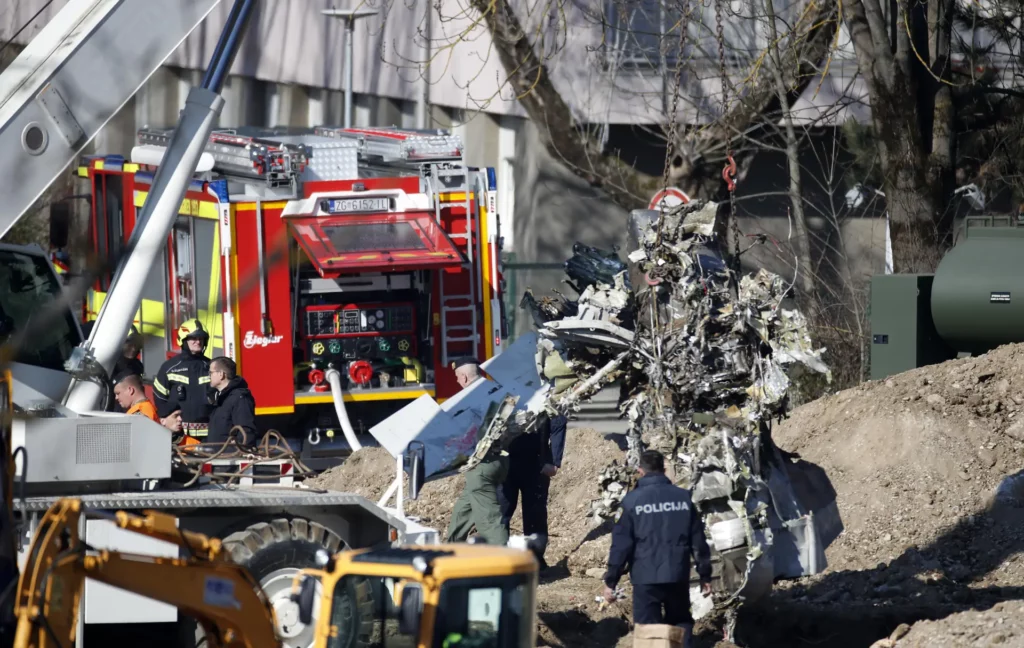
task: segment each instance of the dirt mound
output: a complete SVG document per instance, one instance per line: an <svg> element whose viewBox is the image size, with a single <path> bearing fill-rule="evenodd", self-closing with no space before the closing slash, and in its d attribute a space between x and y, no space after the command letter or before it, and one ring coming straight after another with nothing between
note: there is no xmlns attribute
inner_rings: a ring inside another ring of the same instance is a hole
<svg viewBox="0 0 1024 648"><path fill-rule="evenodd" d="M623 456L618 435L605 435L586 428L572 428L568 431L563 464L558 474L552 479L549 498L549 542L546 558L551 565L564 561L571 573L583 575L587 569L604 567L610 542L608 527L595 529L587 516L591 499L598 495L597 475L611 460ZM341 465L308 481L311 487L358 493L376 502L395 479L395 461L384 448L364 448ZM418 518L424 524L445 531L454 503L462 491L464 479L460 474L426 482L417 501L406 501L407 514ZM518 510L510 525L513 533L522 533L521 515Z"/></svg>
<svg viewBox="0 0 1024 648"><path fill-rule="evenodd" d="M1024 497L1017 493L1017 501L995 501L994 494L1002 479L1024 469L1024 396L1015 387L1024 379L1024 345L1007 345L981 357L952 361L865 384L802 406L773 431L778 445L825 469L836 491L845 531L828 549L829 570L814 577L778 584L771 604L798 606L802 617L817 619L823 627L836 628L829 620L837 610L863 610L878 617L871 630L883 630L877 648L913 646L1024 645L1017 619L1022 605L1004 601L1019 597L1024 581ZM840 642L842 646L864 643Z"/></svg>
<svg viewBox="0 0 1024 648"><path fill-rule="evenodd" d="M911 627L901 626L889 638L876 643L871 648L930 648L934 646L958 648L998 646L1009 648L1024 648L1024 603L1017 601L999 603L986 611L966 611L935 621L921 621Z"/></svg>
<svg viewBox="0 0 1024 648"><path fill-rule="evenodd" d="M354 493L361 495L373 501L378 501L395 478L396 461L388 451L380 447L367 447L351 455L342 466L334 468L306 481L310 487Z"/></svg>
<svg viewBox="0 0 1024 648"><path fill-rule="evenodd" d="M382 447L367 447L355 453L341 465L325 472L307 482L311 487L355 493L366 497L376 503L395 479L396 460ZM417 500L405 500L406 515L417 519L423 524L438 529L443 535L455 502L463 488L464 479L460 474L425 483ZM409 481L407 476L403 485L408 494Z"/></svg>
<svg viewBox="0 0 1024 648"><path fill-rule="evenodd" d="M934 545L959 523L984 511L1001 478L1024 468L1024 396L1009 387L1024 378L1024 345L1011 345L982 356L919 369L881 381L871 382L796 408L791 417L776 428L773 435L780 446L824 468L836 491L845 531L827 551L831 569L866 569L892 560L909 548Z"/></svg>

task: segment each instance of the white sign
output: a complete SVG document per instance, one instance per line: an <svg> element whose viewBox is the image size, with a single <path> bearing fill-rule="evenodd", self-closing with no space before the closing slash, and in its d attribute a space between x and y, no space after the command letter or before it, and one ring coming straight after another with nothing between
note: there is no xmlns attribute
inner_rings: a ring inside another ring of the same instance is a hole
<svg viewBox="0 0 1024 648"><path fill-rule="evenodd" d="M251 330L246 332L243 342L243 346L248 349L254 348L255 346L264 347L281 342L284 337L279 335L269 336L270 337L257 335L254 331Z"/></svg>
<svg viewBox="0 0 1024 648"><path fill-rule="evenodd" d="M684 192L678 188L670 187L656 193L650 202L648 209L655 210L669 210L680 205L690 202L689 196Z"/></svg>

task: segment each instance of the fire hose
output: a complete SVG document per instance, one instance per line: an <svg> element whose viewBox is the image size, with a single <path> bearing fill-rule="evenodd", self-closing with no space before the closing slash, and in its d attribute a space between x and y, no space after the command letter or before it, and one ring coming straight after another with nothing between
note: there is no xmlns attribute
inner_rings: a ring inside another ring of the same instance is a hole
<svg viewBox="0 0 1024 648"><path fill-rule="evenodd" d="M333 401L338 420L344 434L353 452L363 448L357 439L356 435L349 418L343 397L341 378L340 372L336 369L332 367L327 370L325 377L330 386Z"/></svg>

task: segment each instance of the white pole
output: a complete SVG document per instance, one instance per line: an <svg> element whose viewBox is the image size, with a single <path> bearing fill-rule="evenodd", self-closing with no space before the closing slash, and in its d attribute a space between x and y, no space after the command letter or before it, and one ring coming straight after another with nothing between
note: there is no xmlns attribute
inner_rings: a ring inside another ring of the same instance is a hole
<svg viewBox="0 0 1024 648"><path fill-rule="evenodd" d="M344 20L345 26L345 55L343 63L344 98L344 128L352 128L353 77L354 49L354 27L356 19L369 17L377 15L378 11L370 9L328 9L321 12L325 16Z"/></svg>
<svg viewBox="0 0 1024 648"><path fill-rule="evenodd" d="M885 274L893 274L893 257L890 232L890 220L889 213L887 210L886 215L885 238Z"/></svg>
<svg viewBox="0 0 1024 648"><path fill-rule="evenodd" d="M346 36L346 50L344 62L343 71L345 81L344 108L344 128L352 128L353 73L354 41L354 17L350 16L345 18Z"/></svg>

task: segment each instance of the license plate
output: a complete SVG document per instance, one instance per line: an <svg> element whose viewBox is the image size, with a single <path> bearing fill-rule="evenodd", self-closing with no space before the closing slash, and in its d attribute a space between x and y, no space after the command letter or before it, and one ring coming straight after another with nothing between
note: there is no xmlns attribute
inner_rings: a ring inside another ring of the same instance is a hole
<svg viewBox="0 0 1024 648"><path fill-rule="evenodd" d="M332 214L360 213L365 212L386 212L390 210L390 199L387 197L369 197L365 198L354 198L332 199L327 201L327 211Z"/></svg>

